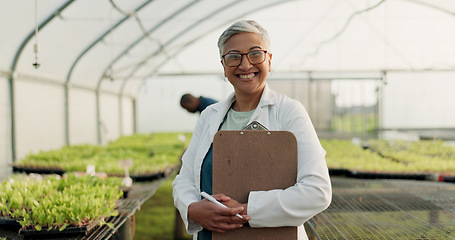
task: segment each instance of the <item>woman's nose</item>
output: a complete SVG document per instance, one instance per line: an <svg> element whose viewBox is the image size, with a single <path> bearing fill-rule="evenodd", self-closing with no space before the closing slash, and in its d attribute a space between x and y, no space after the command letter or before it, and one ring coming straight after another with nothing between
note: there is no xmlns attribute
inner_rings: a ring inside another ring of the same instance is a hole
<svg viewBox="0 0 455 240"><path fill-rule="evenodd" d="M240 69L242 70L246 70L250 69L253 65L250 62L247 56L248 55L243 55L242 58L241 62L239 66Z"/></svg>

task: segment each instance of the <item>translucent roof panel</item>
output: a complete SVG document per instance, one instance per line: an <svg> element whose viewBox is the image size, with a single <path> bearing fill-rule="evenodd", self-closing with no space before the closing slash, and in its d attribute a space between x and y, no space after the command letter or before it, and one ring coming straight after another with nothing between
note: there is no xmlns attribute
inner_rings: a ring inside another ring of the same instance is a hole
<svg viewBox="0 0 455 240"><path fill-rule="evenodd" d="M158 36L161 41L160 49L147 55L139 64L132 68L129 74L119 76L126 77L133 79L146 79L151 76L155 76L161 73L161 70L169 61L174 63L179 68L172 71L177 72L182 69L180 67L185 65L180 63L175 57L187 48L207 35L246 15L252 11L251 9L261 9L265 7L276 5L279 1L270 0L261 2L253 1L233 1L231 2L225 1L221 4L217 2L209 1L202 1L189 7L176 16L174 21L163 24L163 26L155 31L155 36ZM195 54L207 52L206 47L198 50ZM184 60L188 63L194 63L192 58ZM216 39L214 44L216 47ZM138 84L134 82L130 84Z"/></svg>
<svg viewBox="0 0 455 240"><path fill-rule="evenodd" d="M455 2L451 0L344 1L286 0L230 0L224 1L202 0L112 0L98 1L84 0L72 1L50 0L24 1L5 0L0 2L0 16L3 36L0 40L0 71L7 74L14 69L16 78L22 75L34 76L91 88L98 88L120 93L124 87L133 93L146 79L165 74L221 74L216 44L219 34L234 21L240 19L255 19L267 29L272 40L273 68L274 72L331 71L372 71L395 70L410 71L436 69L453 71L455 67L455 32L451 30L455 24ZM37 38L33 35L37 23L40 27ZM41 66L37 69L32 65L37 58ZM39 51L38 55L33 52L37 42ZM16 56L19 61L14 65Z"/></svg>
<svg viewBox="0 0 455 240"><path fill-rule="evenodd" d="M403 70L407 71L433 69L455 69L455 48L452 44L455 40L455 33L449 30L451 26L455 26L455 2L445 1L364 1L360 4L355 1L332 1L322 4L316 1L291 1L282 4L246 15L244 18L256 20L268 30L272 43L273 62L272 69L277 72L322 71L364 71ZM175 69L180 69L181 73L200 72L206 72L208 68L219 72L219 61L213 61L212 53L200 53L201 46L206 46L212 52L217 52L216 45L217 38L226 25L215 34L210 35L184 50L181 55L176 57L178 65L171 62L162 68L166 72L171 72ZM190 62L184 60L194 56L195 51L200 58Z"/></svg>
<svg viewBox="0 0 455 240"><path fill-rule="evenodd" d="M56 0L52 1L50 0L42 2L36 16L34 5L31 1L26 2L10 0L7 0L0 2L0 15L2 36L0 39L0 51L1 55L0 60L0 68L5 70L10 68L17 50L18 50L22 42L30 32L34 30L35 18L40 22L50 15L62 4L62 0ZM29 61L31 65L33 59Z"/></svg>
<svg viewBox="0 0 455 240"><path fill-rule="evenodd" d="M219 2L207 1L188 2L186 1L175 1L181 4L172 12L160 22L154 24L148 28L149 23L145 20L144 28L151 29L147 32L147 36L143 36L127 48L127 54L118 56L109 66L105 74L105 79L121 79L125 80L132 79L132 81L127 84L140 85L139 79L146 79L151 76L159 74L163 65L168 61L174 61L174 56L178 55L182 50L209 33L251 11L251 2L245 1L224 1L221 5ZM277 4L276 0L268 0L254 6L259 9L265 6ZM153 14L144 14L141 12L141 16L155 15ZM158 10L153 5L149 6L155 10Z"/></svg>
<svg viewBox="0 0 455 240"><path fill-rule="evenodd" d="M38 45L39 47L38 58L41 65L37 70L31 64L34 59L34 45L36 38L34 37L25 48L17 67L18 71L29 74L36 74L50 77L61 80L65 80L72 63L83 50L98 36L103 32L110 28L111 24L124 16L122 14L114 10L113 5L108 1L95 1L84 0L71 2L59 15L55 17L46 25L41 28L38 34ZM133 7L138 1L131 1L130 5L128 9ZM40 0L36 8L41 9ZM33 30L33 21L30 25L30 30ZM33 3L28 5L33 8ZM55 4L58 7L63 4ZM51 15L45 17L52 17L52 13Z"/></svg>

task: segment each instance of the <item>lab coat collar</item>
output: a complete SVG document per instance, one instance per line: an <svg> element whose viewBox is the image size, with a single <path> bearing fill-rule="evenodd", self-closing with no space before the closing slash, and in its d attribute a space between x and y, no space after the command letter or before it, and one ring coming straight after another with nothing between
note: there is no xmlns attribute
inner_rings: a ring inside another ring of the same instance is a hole
<svg viewBox="0 0 455 240"><path fill-rule="evenodd" d="M277 98L274 92L269 88L267 82L264 89L259 103L249 122L246 124L249 124L253 121L257 121L263 125L267 128L269 128L269 121L268 106L277 104ZM210 131L212 138L218 130L220 125L222 122L227 112L230 108L232 104L235 100L235 92L233 92L225 100L214 105L212 109L216 112L210 123Z"/></svg>

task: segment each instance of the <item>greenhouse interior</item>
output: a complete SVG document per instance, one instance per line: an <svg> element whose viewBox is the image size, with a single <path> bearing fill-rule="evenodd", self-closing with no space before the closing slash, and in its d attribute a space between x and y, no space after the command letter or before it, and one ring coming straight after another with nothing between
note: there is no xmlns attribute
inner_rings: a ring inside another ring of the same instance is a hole
<svg viewBox="0 0 455 240"><path fill-rule="evenodd" d="M0 2L1 31L0 50L0 239L191 239L174 205L172 183L181 168L181 156L188 147L201 114L188 112L179 105L182 95L188 93L221 101L229 97L236 89L225 77L217 43L224 30L238 20L254 20L264 27L270 36L271 70L266 81L269 88L300 102L308 114L323 148L332 186L331 205L304 223L308 239L455 239L455 88L455 9L455 2L450 0L347 0L343 1L287 0L76 0L45 0L23 1L6 0Z"/></svg>

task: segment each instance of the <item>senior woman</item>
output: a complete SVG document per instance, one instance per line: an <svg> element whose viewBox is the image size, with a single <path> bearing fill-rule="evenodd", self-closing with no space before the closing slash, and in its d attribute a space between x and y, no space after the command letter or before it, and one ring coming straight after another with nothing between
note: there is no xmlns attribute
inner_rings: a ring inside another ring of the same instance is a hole
<svg viewBox="0 0 455 240"><path fill-rule="evenodd" d="M266 30L253 20L243 20L232 24L223 32L218 41L218 45L225 76L234 87L234 92L225 100L210 106L203 111L197 123L189 146L182 158L182 168L173 183L173 191L174 203L179 211L189 233L194 235L194 239L211 239L211 232L224 232L241 227L247 222L251 228L290 226L299 226L298 239L307 239L303 226L304 222L328 207L331 201L331 185L325 158L325 152L320 143L310 119L304 108L299 102L279 93L273 91L266 85L266 79L271 69L270 41ZM240 130L253 121L257 121L271 131L290 131L296 136L298 148L298 172L296 184L286 189L279 189L267 191L250 191L247 203L240 203L221 193L212 193L212 143L217 130ZM229 208L220 207L205 199L201 200L200 191L206 191ZM241 214L243 219L236 217L235 214Z"/></svg>

